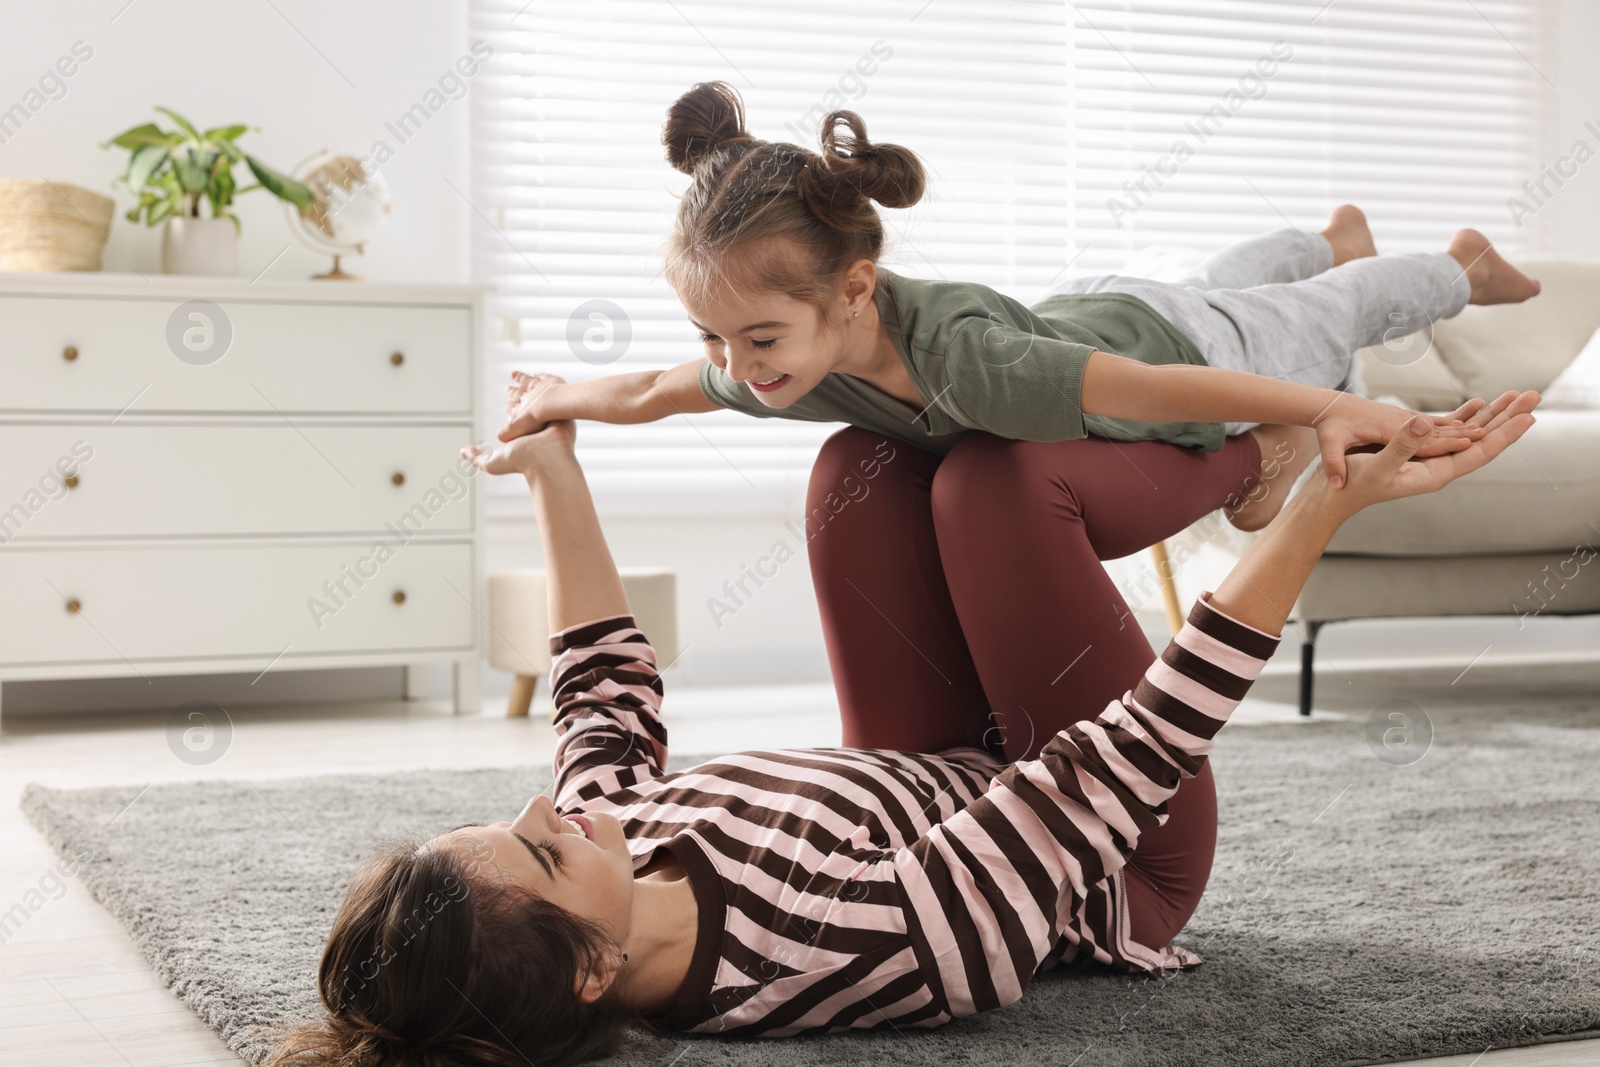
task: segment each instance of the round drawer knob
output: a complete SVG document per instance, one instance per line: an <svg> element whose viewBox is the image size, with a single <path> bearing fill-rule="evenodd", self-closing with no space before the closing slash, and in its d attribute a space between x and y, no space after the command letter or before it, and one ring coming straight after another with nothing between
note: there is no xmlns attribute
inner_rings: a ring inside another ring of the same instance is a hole
<svg viewBox="0 0 1600 1067"><path fill-rule="evenodd" d="M69 489L75 489L79 484L79 477L76 475L68 475L63 480L64 485Z"/></svg>
<svg viewBox="0 0 1600 1067"><path fill-rule="evenodd" d="M406 593L402 590L396 590L392 596L393 602L398 605L406 603Z"/></svg>
<svg viewBox="0 0 1600 1067"><path fill-rule="evenodd" d="M64 348L62 355L66 361L75 361L79 355L78 349L74 346L69 345Z"/></svg>
<svg viewBox="0 0 1600 1067"><path fill-rule="evenodd" d="M81 608L81 602L76 598L71 598L66 601L65 607L68 613L75 614L80 612Z"/></svg>
<svg viewBox="0 0 1600 1067"><path fill-rule="evenodd" d="M396 367L401 366L404 362L405 358L402 352L396 351L391 354L390 359L391 364Z"/></svg>
<svg viewBox="0 0 1600 1067"><path fill-rule="evenodd" d="M395 472L391 477L392 484L396 486L404 486L406 479L403 472Z"/></svg>

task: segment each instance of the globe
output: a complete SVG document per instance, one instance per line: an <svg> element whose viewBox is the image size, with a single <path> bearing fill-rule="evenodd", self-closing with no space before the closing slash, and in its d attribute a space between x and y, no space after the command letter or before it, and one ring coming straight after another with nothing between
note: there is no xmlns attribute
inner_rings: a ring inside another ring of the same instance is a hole
<svg viewBox="0 0 1600 1067"><path fill-rule="evenodd" d="M304 209L287 204L292 232L312 251L334 256L333 270L314 277L324 280L359 280L359 276L342 270L342 256L361 254L367 242L381 230L391 210L391 201L387 182L378 170L367 171L361 160L354 156L330 154L324 150L297 167L293 176L312 191L314 203Z"/></svg>

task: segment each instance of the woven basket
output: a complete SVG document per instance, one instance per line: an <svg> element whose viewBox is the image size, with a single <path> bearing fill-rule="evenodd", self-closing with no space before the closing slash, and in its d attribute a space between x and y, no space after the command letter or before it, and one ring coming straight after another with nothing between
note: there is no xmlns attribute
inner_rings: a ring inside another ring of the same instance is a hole
<svg viewBox="0 0 1600 1067"><path fill-rule="evenodd" d="M99 271L115 205L111 198L68 183L39 180L0 180L0 271Z"/></svg>

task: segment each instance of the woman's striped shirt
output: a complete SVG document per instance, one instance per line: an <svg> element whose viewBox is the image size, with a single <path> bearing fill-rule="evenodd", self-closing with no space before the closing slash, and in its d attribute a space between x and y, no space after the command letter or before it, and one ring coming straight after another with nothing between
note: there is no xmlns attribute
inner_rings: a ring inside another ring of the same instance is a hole
<svg viewBox="0 0 1600 1067"><path fill-rule="evenodd" d="M593 620L551 635L556 709L555 802L563 812L606 812L620 819L638 868L661 846L681 861L697 897L701 930L686 982L663 1025L685 1031L774 1036L892 1025L929 1027L1018 1000L1036 973L1062 962L1097 962L1125 970L1160 973L1201 962L1182 947L1140 945L1129 936L1122 870L1141 833L1163 823L1178 782L1198 771L1216 734L1279 641L1222 614L1202 598L1177 636L1134 688L1093 720L1075 724L1048 741L1037 759L1006 765L978 748L932 754L852 749L750 751L666 774L667 733L659 714L663 690L653 650L628 614Z"/></svg>

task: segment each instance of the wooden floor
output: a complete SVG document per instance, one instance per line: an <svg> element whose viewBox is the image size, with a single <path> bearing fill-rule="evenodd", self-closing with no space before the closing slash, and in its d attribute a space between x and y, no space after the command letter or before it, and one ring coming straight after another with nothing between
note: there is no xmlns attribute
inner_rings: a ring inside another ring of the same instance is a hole
<svg viewBox="0 0 1600 1067"><path fill-rule="evenodd" d="M455 717L440 702L250 709L233 713L234 734L223 758L200 768L178 761L166 745L166 715L143 712L11 720L0 723L0 908L9 910L55 864L55 856L16 807L23 785L30 780L66 787L183 780L261 778L428 767L475 767L547 760L553 747L550 727L539 709L527 720L481 717ZM63 894L46 902L0 949L0 1062L10 1067L166 1067L239 1064L243 1062L155 977L121 926L72 879ZM839 743L836 710L827 686L787 686L766 688L675 690L669 705L675 750L682 752ZM1600 1063L1600 1041L1583 1041L1425 1061L1435 1067L1564 1067ZM1242 723L1293 720L1291 708L1249 701L1236 718Z"/></svg>

